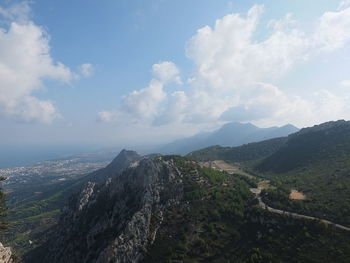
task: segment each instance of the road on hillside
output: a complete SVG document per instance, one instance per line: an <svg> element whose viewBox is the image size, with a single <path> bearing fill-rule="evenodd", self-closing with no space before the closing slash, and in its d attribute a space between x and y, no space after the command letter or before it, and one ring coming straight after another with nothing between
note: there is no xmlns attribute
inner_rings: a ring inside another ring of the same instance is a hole
<svg viewBox="0 0 350 263"><path fill-rule="evenodd" d="M327 225L331 225L336 228L350 232L350 228L339 224L337 224L331 221L314 217L310 216L308 216L296 213L290 212L283 210L273 208L267 205L263 202L261 197L260 194L256 194L256 196L259 202L259 206L263 209L264 209L272 213L278 214L295 218L316 221L327 224Z"/></svg>
<svg viewBox="0 0 350 263"><path fill-rule="evenodd" d="M330 225L338 229L350 232L350 228L333 222L328 220L323 219L291 212L283 210L273 208L265 204L262 200L260 194L262 190L268 188L269 181L263 180L259 182L258 188L250 188L251 192L255 194L259 202L259 206L264 209L272 213L278 214L295 218L299 219L303 219L315 221ZM237 173L253 178L251 177L257 178L254 176L246 173L242 171L237 167L227 163L221 160L215 160L217 161L208 162L209 167L225 171L231 174Z"/></svg>

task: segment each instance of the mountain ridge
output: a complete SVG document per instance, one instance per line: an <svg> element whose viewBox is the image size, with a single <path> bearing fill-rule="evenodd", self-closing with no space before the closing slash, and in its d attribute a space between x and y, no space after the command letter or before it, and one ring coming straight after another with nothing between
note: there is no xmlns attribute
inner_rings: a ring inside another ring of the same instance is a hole
<svg viewBox="0 0 350 263"><path fill-rule="evenodd" d="M191 137L180 139L161 147L154 151L166 154L187 154L193 151L215 145L219 145L225 147L237 146L249 143L285 136L298 131L299 129L290 124L285 125L280 127L260 128L250 123L240 123L232 122L224 125L219 129L212 132L200 133Z"/></svg>

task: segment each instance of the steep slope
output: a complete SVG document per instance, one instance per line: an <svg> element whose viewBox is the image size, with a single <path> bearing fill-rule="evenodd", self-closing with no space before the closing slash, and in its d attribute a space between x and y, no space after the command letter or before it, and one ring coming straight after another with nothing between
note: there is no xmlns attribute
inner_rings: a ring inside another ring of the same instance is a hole
<svg viewBox="0 0 350 263"><path fill-rule="evenodd" d="M332 260L336 262L347 262L350 255L350 234L327 229L320 224L272 214L255 207L256 202L249 190L245 179L198 166L195 162L175 156L165 156L152 159L145 158L122 173L98 185L91 183L81 192L71 198L68 206L62 213L59 224L52 233L49 242L27 255L26 262L73 262L116 262L120 263L157 262L322 262L322 260Z"/></svg>
<svg viewBox="0 0 350 263"><path fill-rule="evenodd" d="M122 150L114 160L109 165L104 168L82 177L64 184L60 184L56 186L52 186L51 191L44 195L39 196L36 201L23 202L19 205L8 210L8 220L10 223L10 228L5 232L3 241L15 249L19 255L30 249L46 241L44 234L48 228L56 223L59 211L63 208L71 194L78 192L89 182L99 183L100 182L104 182L106 178L113 177L121 172L133 163L143 158L134 151ZM36 189L36 191L40 191L40 189ZM29 242L30 239L32 243Z"/></svg>
<svg viewBox="0 0 350 263"><path fill-rule="evenodd" d="M193 151L213 145L228 146L232 147L254 142L285 136L298 131L298 129L292 125L286 125L281 127L259 128L249 123L245 124L239 123L227 123L218 130L210 133L202 133L188 138L182 139L166 145L156 151L167 154L186 154Z"/></svg>
<svg viewBox="0 0 350 263"><path fill-rule="evenodd" d="M137 167L128 169L121 175L108 180L102 185L91 183L78 195L73 196L70 200L68 207L61 216L60 222L54 235L56 237L45 252L42 262L108 262L112 259L116 262L135 262L141 257L141 253L152 240L162 218L162 213L167 206L179 202L183 194L183 190L179 173L171 162L152 161L144 158ZM151 219L153 225L150 229Z"/></svg>
<svg viewBox="0 0 350 263"><path fill-rule="evenodd" d="M329 122L309 128L302 129L301 131L288 137L287 143L281 148L258 165L257 168L262 171L285 172L298 168L324 162L322 161L333 162L340 159L349 159L350 155L350 122L342 121L337 121L335 122Z"/></svg>

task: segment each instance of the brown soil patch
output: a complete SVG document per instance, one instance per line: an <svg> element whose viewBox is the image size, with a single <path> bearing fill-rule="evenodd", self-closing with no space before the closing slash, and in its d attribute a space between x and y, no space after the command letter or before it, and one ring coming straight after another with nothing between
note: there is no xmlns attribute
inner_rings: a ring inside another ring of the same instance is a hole
<svg viewBox="0 0 350 263"><path fill-rule="evenodd" d="M289 198L293 200L305 200L306 198L306 196L302 193L296 190L292 190L290 194Z"/></svg>

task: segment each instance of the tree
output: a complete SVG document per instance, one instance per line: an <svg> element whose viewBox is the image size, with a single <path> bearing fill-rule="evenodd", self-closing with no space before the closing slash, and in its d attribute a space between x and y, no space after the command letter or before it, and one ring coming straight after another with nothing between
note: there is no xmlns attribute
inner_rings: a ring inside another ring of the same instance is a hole
<svg viewBox="0 0 350 263"><path fill-rule="evenodd" d="M4 222L3 219L3 218L7 216L6 211L7 211L6 202L6 198L4 192L0 190L0 230L3 230L7 228L8 227L8 223ZM0 181L3 181L7 179L4 177L0 177Z"/></svg>

